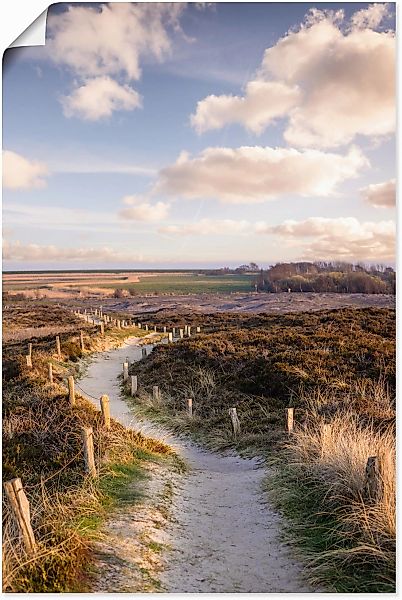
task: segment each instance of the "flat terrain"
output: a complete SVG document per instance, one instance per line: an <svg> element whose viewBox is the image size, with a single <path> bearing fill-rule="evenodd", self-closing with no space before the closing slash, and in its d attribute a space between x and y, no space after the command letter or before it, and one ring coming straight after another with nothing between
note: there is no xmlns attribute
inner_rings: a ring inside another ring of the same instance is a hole
<svg viewBox="0 0 402 600"><path fill-rule="evenodd" d="M252 287L253 275L239 274L208 275L196 272L150 272L59 272L37 273L3 273L3 290L12 293L22 292L28 298L58 298L109 297L114 295L115 290L122 290L126 295L133 294L177 294L249 291Z"/></svg>
<svg viewBox="0 0 402 600"><path fill-rule="evenodd" d="M395 304L395 295L367 294L305 293L252 293L210 294L202 294L162 296L138 296L134 298L110 299L102 302L105 311L121 312L138 315L146 313L177 314L208 314L217 312L264 313L283 314L289 312L301 312L350 307L366 307L393 308ZM92 299L85 302L76 303L77 307L86 307L97 306Z"/></svg>

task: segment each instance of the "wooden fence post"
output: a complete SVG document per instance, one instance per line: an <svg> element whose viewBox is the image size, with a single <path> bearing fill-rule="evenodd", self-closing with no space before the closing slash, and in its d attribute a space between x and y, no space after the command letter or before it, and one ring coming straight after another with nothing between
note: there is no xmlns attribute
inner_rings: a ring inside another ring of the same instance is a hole
<svg viewBox="0 0 402 600"><path fill-rule="evenodd" d="M57 335L56 338L56 348L58 356L58 358L61 358L61 351L60 336Z"/></svg>
<svg viewBox="0 0 402 600"><path fill-rule="evenodd" d="M69 398L70 405L73 406L75 405L75 387L73 375L68 377Z"/></svg>
<svg viewBox="0 0 402 600"><path fill-rule="evenodd" d="M233 430L234 438L236 439L238 433L239 435L240 431L240 423L237 415L237 411L235 407L233 407L229 409L229 414L231 419Z"/></svg>
<svg viewBox="0 0 402 600"><path fill-rule="evenodd" d="M179 335L182 340L184 336L184 334L183 329L179 329Z"/></svg>
<svg viewBox="0 0 402 600"><path fill-rule="evenodd" d="M287 408L286 411L286 424L285 422L287 432L289 433L293 432L294 426L294 408Z"/></svg>
<svg viewBox="0 0 402 600"><path fill-rule="evenodd" d="M363 491L364 495L369 501L376 502L380 499L382 490L381 479L380 465L380 461L377 456L373 456L368 458L365 471L365 478L364 487Z"/></svg>
<svg viewBox="0 0 402 600"><path fill-rule="evenodd" d="M138 328L141 329L142 327L142 325L139 321L138 323Z"/></svg>
<svg viewBox="0 0 402 600"><path fill-rule="evenodd" d="M97 475L94 457L93 431L92 427L85 427L81 427L81 432L83 445L85 466L85 472L89 474L93 477Z"/></svg>
<svg viewBox="0 0 402 600"><path fill-rule="evenodd" d="M145 330L148 331L149 329L148 324L145 325Z"/></svg>
<svg viewBox="0 0 402 600"><path fill-rule="evenodd" d="M110 410L109 399L108 395L102 395L100 401L101 409L104 421L105 427L108 431L110 428Z"/></svg>
<svg viewBox="0 0 402 600"><path fill-rule="evenodd" d="M131 396L135 396L136 392L137 394L138 386L138 380L137 376L131 376Z"/></svg>
<svg viewBox="0 0 402 600"><path fill-rule="evenodd" d="M159 401L160 399L160 394L159 387L157 386L153 386L153 399Z"/></svg>
<svg viewBox="0 0 402 600"><path fill-rule="evenodd" d="M176 329L174 326L172 329L172 333L173 337L176 337Z"/></svg>
<svg viewBox="0 0 402 600"><path fill-rule="evenodd" d="M32 343L29 343L28 346L28 354L31 358L32 356Z"/></svg>
<svg viewBox="0 0 402 600"><path fill-rule="evenodd" d="M191 337L191 326L188 326L187 329L187 336L190 337Z"/></svg>
<svg viewBox="0 0 402 600"><path fill-rule="evenodd" d="M173 342L173 336L172 332L169 332L168 335L168 342Z"/></svg>
<svg viewBox="0 0 402 600"><path fill-rule="evenodd" d="M53 368L51 363L48 363L48 375L50 383L53 384Z"/></svg>
<svg viewBox="0 0 402 600"><path fill-rule="evenodd" d="M101 322L100 325L100 332L101 336L104 336L104 323Z"/></svg>
<svg viewBox="0 0 402 600"><path fill-rule="evenodd" d="M126 382L128 378L128 369L129 367L128 362L124 362L123 365L123 381Z"/></svg>
<svg viewBox="0 0 402 600"><path fill-rule="evenodd" d="M200 333L201 331L201 330L200 326L197 326L196 329L196 333Z"/></svg>
<svg viewBox="0 0 402 600"><path fill-rule="evenodd" d="M187 402L188 414L190 418L193 416L193 402L191 398L187 399Z"/></svg>
<svg viewBox="0 0 402 600"><path fill-rule="evenodd" d="M167 332L167 328L165 325L163 328L163 333L166 333Z"/></svg>
<svg viewBox="0 0 402 600"><path fill-rule="evenodd" d="M325 454L325 450L327 446L331 433L332 428L331 424L325 424L325 422L322 426L321 439L321 457L322 459Z"/></svg>
<svg viewBox="0 0 402 600"><path fill-rule="evenodd" d="M154 332L157 332L157 327L155 324L154 328Z"/></svg>
<svg viewBox="0 0 402 600"><path fill-rule="evenodd" d="M142 350L142 357L146 357L147 355L147 349L143 347Z"/></svg>
<svg viewBox="0 0 402 600"><path fill-rule="evenodd" d="M23 489L22 483L20 478L16 478L4 483L4 489L20 532L27 554L34 554L36 550L36 544L30 518L30 507L27 498Z"/></svg>
<svg viewBox="0 0 402 600"><path fill-rule="evenodd" d="M80 347L82 352L84 352L85 348L84 344L84 340L83 331L80 331Z"/></svg>
<svg viewBox="0 0 402 600"><path fill-rule="evenodd" d="M32 368L32 357L29 353L27 356L26 354L26 359L27 367Z"/></svg>

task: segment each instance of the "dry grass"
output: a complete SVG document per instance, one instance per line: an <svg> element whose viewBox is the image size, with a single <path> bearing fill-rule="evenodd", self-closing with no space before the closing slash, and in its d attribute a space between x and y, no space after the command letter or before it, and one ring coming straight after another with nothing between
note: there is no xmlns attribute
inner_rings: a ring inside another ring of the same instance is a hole
<svg viewBox="0 0 402 600"><path fill-rule="evenodd" d="M308 549L313 577L320 583L332 583L337 591L392 591L395 586L396 492L396 442L394 424L378 429L373 422L362 423L357 414L349 409L341 409L329 416L323 416L321 406L329 403L329 392L324 390L313 398L303 398L311 408L307 422L297 428L286 444L286 467L278 470L273 493L279 504L296 524L296 530ZM372 456L378 456L380 468L380 493L377 500L370 499L365 490L365 472L367 459ZM364 392L389 416L394 415L393 401L386 386L380 382L371 386L368 394L367 386L363 386ZM314 498L306 516L306 509L295 507L295 500L303 503L303 499ZM356 397L362 392L362 384L356 382ZM320 531L321 543L316 543L314 530Z"/></svg>

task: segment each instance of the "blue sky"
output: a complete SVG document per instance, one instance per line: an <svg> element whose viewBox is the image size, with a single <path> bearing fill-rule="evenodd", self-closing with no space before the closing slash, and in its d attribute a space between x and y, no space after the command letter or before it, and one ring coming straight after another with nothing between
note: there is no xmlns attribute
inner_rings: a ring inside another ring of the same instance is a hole
<svg viewBox="0 0 402 600"><path fill-rule="evenodd" d="M77 268L163 268L235 265L252 260L264 265L281 260L328 259L393 263L394 243L395 164L393 67L394 47L394 4L218 3L201 8L194 5L126 5L124 14L113 5L54 5L49 10L46 48L9 49L5 54L3 78L3 143L4 153L3 209L4 269ZM94 38L87 34L92 27L98 32Z"/></svg>

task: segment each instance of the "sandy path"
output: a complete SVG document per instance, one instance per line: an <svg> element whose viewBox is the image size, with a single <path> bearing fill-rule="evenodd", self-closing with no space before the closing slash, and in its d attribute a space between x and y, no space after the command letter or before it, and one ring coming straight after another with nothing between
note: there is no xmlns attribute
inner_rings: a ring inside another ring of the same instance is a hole
<svg viewBox="0 0 402 600"><path fill-rule="evenodd" d="M268 504L260 486L266 471L258 465L258 461L245 459L235 456L227 456L205 451L189 441L176 438L160 428L148 422L140 421L131 413L125 401L121 398L117 376L121 373L123 360L135 361L141 359L141 349L132 338L127 344L121 348L96 355L79 385L90 396L98 398L105 393L109 395L112 416L123 424L143 431L170 444L186 459L190 468L188 473L179 479L171 510L171 520L165 525L170 549L164 552L165 568L159 576L163 590L169 592L252 592L269 593L314 591L302 580L302 566L291 556L289 548L280 538L281 519Z"/></svg>

